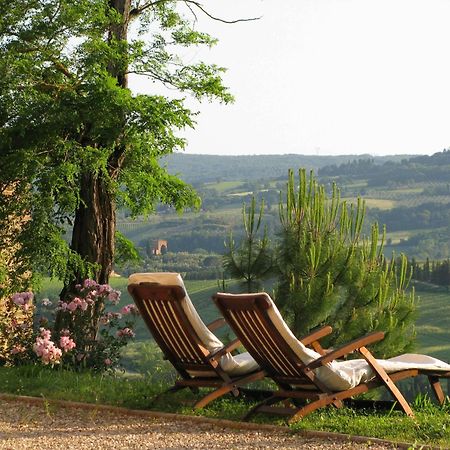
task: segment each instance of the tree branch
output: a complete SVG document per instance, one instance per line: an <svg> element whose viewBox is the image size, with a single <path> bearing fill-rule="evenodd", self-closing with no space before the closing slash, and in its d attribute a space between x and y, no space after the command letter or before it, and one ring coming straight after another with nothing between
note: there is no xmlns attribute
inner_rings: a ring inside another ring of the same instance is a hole
<svg viewBox="0 0 450 450"><path fill-rule="evenodd" d="M259 20L262 17L247 18L231 20L228 20L217 17L208 12L198 1L192 0L175 0L178 2L182 1L191 11L194 15L195 19L196 18L195 14L192 9L191 4L195 6L207 16L213 20L228 24L235 24L235 23L251 21ZM153 7L159 4L167 2L167 0L155 0L143 4L142 6L132 9L130 13L130 17L134 17L139 16L143 12L149 8Z"/></svg>
<svg viewBox="0 0 450 450"><path fill-rule="evenodd" d="M233 24L241 22L255 21L260 19L262 17L247 18L231 20L227 20L214 16L205 9L199 2L192 0L183 0L183 2L187 5L193 5L195 6L206 15L213 20L228 24Z"/></svg>

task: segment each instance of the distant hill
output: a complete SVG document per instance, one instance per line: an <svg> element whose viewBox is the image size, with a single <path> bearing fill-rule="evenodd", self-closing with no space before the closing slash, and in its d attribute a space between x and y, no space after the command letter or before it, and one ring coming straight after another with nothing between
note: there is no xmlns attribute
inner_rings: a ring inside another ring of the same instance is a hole
<svg viewBox="0 0 450 450"><path fill-rule="evenodd" d="M450 180L450 150L445 150L429 156L425 155L421 156L409 157L404 156L400 161L386 161L382 164L379 164L380 161L373 158L359 158L358 160L348 161L340 165L332 164L319 168L319 176L323 178L330 177L337 182L342 181L366 179L368 186L392 186L394 183L398 185L410 185L414 183L448 183ZM448 194L447 187L442 193Z"/></svg>
<svg viewBox="0 0 450 450"><path fill-rule="evenodd" d="M359 196L365 200L367 212L365 233L370 233L370 224L375 221L386 226L388 232L385 249L386 255L404 253L419 260L448 258L450 254L450 151L446 150L431 156L401 155L386 157L373 157L369 155L315 156L307 155L223 156L174 154L164 160L170 173L176 174L193 185L202 199L202 210L197 212L189 211L181 217L175 214L171 208L160 206L156 215L131 221L126 210L120 211L118 215L118 229L140 247L143 253L148 252L148 247L154 239L168 239L170 252L204 252L223 253L224 243L231 230L237 240L242 232L242 203L249 204L253 195L259 203L264 198L265 211L264 220L271 235L276 236L278 221L278 205L281 190L285 189L288 168L303 168L315 170L320 182L330 189L332 181L339 187L342 199L353 204Z"/></svg>
<svg viewBox="0 0 450 450"><path fill-rule="evenodd" d="M285 178L289 168L295 169L304 168L316 171L325 166L339 166L360 159L365 160L370 159L381 165L388 161L398 162L406 158L412 157L412 155L400 155L373 157L369 155L350 155L328 156L288 154L282 155L223 156L213 155L193 155L177 153L168 156L161 162L167 166L170 173L179 175L185 181L196 185L209 182L244 180L256 180Z"/></svg>

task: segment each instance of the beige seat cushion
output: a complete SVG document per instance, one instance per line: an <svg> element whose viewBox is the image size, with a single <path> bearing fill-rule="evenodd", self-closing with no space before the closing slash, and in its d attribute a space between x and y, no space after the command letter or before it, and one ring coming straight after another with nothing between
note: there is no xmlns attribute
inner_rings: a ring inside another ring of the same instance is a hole
<svg viewBox="0 0 450 450"><path fill-rule="evenodd" d="M128 284L138 284L142 282L147 282L170 286L179 286L183 288L185 296L181 303L183 309L187 317L202 343L209 351L214 352L222 348L223 344L207 327L201 319L190 298L185 288L181 275L178 273L160 272L162 273L137 273L130 276L128 280ZM220 363L221 368L230 375L235 376L253 372L259 369L259 367L255 360L247 353L234 356L228 353L221 358Z"/></svg>
<svg viewBox="0 0 450 450"><path fill-rule="evenodd" d="M331 390L336 391L346 390L354 387L361 383L374 378L375 374L365 359L357 359L346 361L334 361L314 371L318 378L323 383ZM283 319L277 307L270 297L267 293L258 293L257 295L264 296L270 303L272 307L267 310L270 319L273 325L284 339L286 343L305 365L310 363L321 356L320 354L302 344L294 335ZM387 373L391 373L408 369L414 369L444 371L450 371L450 365L444 362L426 355L410 354L404 354L399 356L385 360L377 360L380 365L385 369ZM228 295L239 298L240 294L220 294L223 295ZM242 294L242 296L248 296L248 294Z"/></svg>

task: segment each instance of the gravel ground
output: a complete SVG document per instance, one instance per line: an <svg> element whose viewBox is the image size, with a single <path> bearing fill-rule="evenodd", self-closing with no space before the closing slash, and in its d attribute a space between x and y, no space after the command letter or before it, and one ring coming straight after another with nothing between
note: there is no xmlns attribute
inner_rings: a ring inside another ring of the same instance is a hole
<svg viewBox="0 0 450 450"><path fill-rule="evenodd" d="M375 444L370 445L351 442L334 441L327 439L307 438L287 432L240 430L191 421L180 421L163 418L134 417L104 411L69 408L51 405L37 406L15 401L0 401L0 449L16 450L27 449L147 449L232 449L240 450L274 448L278 450L289 449L386 449L391 447Z"/></svg>

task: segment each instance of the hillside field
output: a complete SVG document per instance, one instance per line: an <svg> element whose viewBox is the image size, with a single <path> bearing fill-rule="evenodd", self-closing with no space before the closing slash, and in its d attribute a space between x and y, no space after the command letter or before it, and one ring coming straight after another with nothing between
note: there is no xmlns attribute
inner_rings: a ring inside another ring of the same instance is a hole
<svg viewBox="0 0 450 450"><path fill-rule="evenodd" d="M416 293L419 298L417 323L417 339L415 352L424 353L446 361L450 361L450 292L416 289ZM185 284L191 299L204 322L208 323L220 316L211 299L212 295L220 289L216 280L195 281L186 280ZM48 297L52 300L57 300L62 285L58 282L45 279L41 291L36 296L38 300ZM120 303L117 308L133 302L127 291L127 278L118 277L110 279L110 284L116 289L120 290L122 294ZM139 320L136 329L136 342L142 342L151 338L150 334L142 320ZM232 286L231 282L228 287Z"/></svg>

